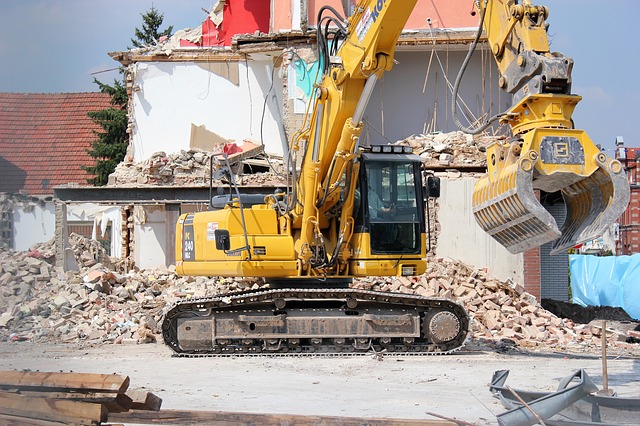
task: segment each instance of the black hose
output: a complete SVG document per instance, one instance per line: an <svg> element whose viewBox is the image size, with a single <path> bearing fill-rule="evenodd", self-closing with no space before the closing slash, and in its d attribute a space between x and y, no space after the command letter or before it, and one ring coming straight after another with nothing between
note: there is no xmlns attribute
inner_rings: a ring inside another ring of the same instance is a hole
<svg viewBox="0 0 640 426"><path fill-rule="evenodd" d="M478 127L470 128L465 127L459 120L457 108L457 100L459 87L464 73L476 48L482 33L484 19L486 13L488 0L484 0L485 4L481 14L480 21L476 35L462 64L453 87L451 109L453 120L458 129L466 133L475 135L483 131L491 125L503 115L502 113L494 115Z"/></svg>

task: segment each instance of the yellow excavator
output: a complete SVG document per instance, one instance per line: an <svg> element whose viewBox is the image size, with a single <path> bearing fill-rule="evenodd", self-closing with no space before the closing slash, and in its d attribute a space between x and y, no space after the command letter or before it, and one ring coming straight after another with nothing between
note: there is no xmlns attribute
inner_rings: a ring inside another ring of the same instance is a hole
<svg viewBox="0 0 640 426"><path fill-rule="evenodd" d="M349 287L353 278L372 276L416 276L426 271L427 232L425 224L425 207L429 184L424 185L420 158L407 147L396 145L362 146L360 140L364 110L378 78L392 67L397 40L417 0L361 0L347 21L329 5L320 8L317 24L317 41L322 78L316 87L306 121L290 142L288 169L291 177L287 190L258 196L241 194L229 173L231 194L212 198L210 211L184 214L178 220L176 235L176 270L179 275L262 277L269 284L267 288L179 302L166 311L162 327L165 341L176 353L187 356L239 353L353 353L373 351L424 353L447 353L462 347L469 331L469 318L461 305L452 301L409 294L363 290ZM512 109L494 118L510 125L512 136L508 142L487 148L488 174L477 183L473 197L473 212L481 227L514 254L557 239L556 251L596 237L620 215L628 203L629 189L621 164L600 152L583 131L573 129L571 114L580 97L570 94L572 59L549 51L546 30L547 9L524 0L479 0L475 3L481 17L478 33L454 86L454 100L465 67L484 29L501 74L499 85L515 99ZM560 231L553 217L541 205L536 191L561 192L567 205L567 219ZM468 130L458 122L455 107L453 113L460 127L472 134L483 130L492 123Z"/></svg>

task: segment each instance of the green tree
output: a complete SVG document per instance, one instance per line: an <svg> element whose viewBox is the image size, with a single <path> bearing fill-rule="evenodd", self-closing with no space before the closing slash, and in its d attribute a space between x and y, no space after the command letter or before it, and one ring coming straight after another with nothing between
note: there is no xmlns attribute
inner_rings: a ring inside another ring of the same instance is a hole
<svg viewBox="0 0 640 426"><path fill-rule="evenodd" d="M102 186L108 184L108 177L115 169L118 164L124 159L128 145L128 136L126 131L128 123L127 114L128 95L124 81L115 80L113 85L105 84L94 78L94 82L99 86L101 92L111 95L111 107L103 110L88 113L89 117L100 126L101 131L94 131L96 138L92 143L91 148L87 150L88 154L96 160L95 165L91 166L82 166L82 170L93 176L86 181L94 186ZM173 29L173 25L162 31L158 30L162 24L164 15L152 6L146 14L141 14L143 21L142 29L136 28L134 32L136 38L131 40L135 47L142 47L155 41L161 36L170 36ZM125 70L121 68L121 75Z"/></svg>
<svg viewBox="0 0 640 426"><path fill-rule="evenodd" d="M173 26L169 26L164 30L160 31L160 26L162 25L164 18L164 14L159 13L157 9L153 5L147 13L141 15L143 20L142 29L136 28L134 33L136 38L130 40L135 47L139 48L151 45L155 43L163 36L171 36L173 30Z"/></svg>
<svg viewBox="0 0 640 426"><path fill-rule="evenodd" d="M96 138L93 142L91 148L87 150L88 154L97 160L94 166L82 166L83 170L94 176L86 181L91 184L97 186L107 185L109 175L124 158L128 146L127 127L127 105L128 99L125 84L115 79L113 86L101 82L94 78L94 82L99 86L101 92L111 95L111 107L98 111L87 113L90 118L101 127L101 131L94 131Z"/></svg>

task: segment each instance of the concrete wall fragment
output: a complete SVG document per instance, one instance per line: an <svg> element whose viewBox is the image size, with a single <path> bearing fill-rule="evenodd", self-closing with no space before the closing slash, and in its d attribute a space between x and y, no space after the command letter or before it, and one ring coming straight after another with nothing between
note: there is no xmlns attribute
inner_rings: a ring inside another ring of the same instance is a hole
<svg viewBox="0 0 640 426"><path fill-rule="evenodd" d="M213 72L208 63L170 62L150 62L136 63L134 69L133 120L132 144L134 161L139 162L150 158L156 151L175 152L189 149L192 125L202 126L226 139L240 142L247 139L264 146L267 153L282 155L285 138L282 128L281 106L282 91L272 89L283 86L277 73L273 73L273 58L265 54L256 59L228 64L238 69L238 82ZM218 69L219 64L210 66Z"/></svg>
<svg viewBox="0 0 640 426"><path fill-rule="evenodd" d="M523 282L523 254L513 255L497 242L486 234L476 223L472 213L472 198L473 188L477 180L477 178L461 176L457 178L441 178L441 196L439 200L438 220L441 228L435 253L437 257L456 259L468 265L478 268L487 268L488 274L493 277L502 280L510 279L516 282Z"/></svg>

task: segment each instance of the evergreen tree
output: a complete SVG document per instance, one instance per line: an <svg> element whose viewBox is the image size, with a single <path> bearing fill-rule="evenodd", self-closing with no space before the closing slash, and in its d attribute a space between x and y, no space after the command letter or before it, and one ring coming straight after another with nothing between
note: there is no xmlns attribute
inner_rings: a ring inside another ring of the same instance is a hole
<svg viewBox="0 0 640 426"><path fill-rule="evenodd" d="M163 22L164 15L160 13L153 5L150 10L145 14L141 14L143 20L142 29L136 28L134 32L136 39L131 39L132 44L136 47L139 48L151 45L155 43L163 36L170 36L174 26L170 26L164 30L160 31L159 29Z"/></svg>
<svg viewBox="0 0 640 426"><path fill-rule="evenodd" d="M125 85L118 80L114 80L114 86L102 83L94 78L94 82L99 86L101 92L111 95L111 107L98 111L87 113L90 118L101 127L102 131L93 131L97 138L92 142L92 148L87 150L88 154L97 160L94 166L82 166L83 170L94 176L86 181L95 186L102 186L108 184L108 177L115 169L118 164L124 159L128 145L127 126L127 106L128 98Z"/></svg>
<svg viewBox="0 0 640 426"><path fill-rule="evenodd" d="M128 137L126 130L128 125L127 116L128 97L124 81L114 80L113 86L103 83L94 78L94 82L99 86L101 92L111 95L111 107L100 111L89 112L88 116L101 127L102 131L93 131L97 138L92 142L92 146L87 151L90 156L97 160L94 166L82 166L82 170L95 177L87 179L88 183L97 186L102 186L108 184L108 177L115 169L118 164L124 159L128 145ZM153 7L145 14L141 14L143 21L142 30L135 28L134 34L136 38L131 40L135 47L142 47L158 40L160 36L170 36L173 29L173 25L162 31L158 31L163 21L163 16Z"/></svg>

